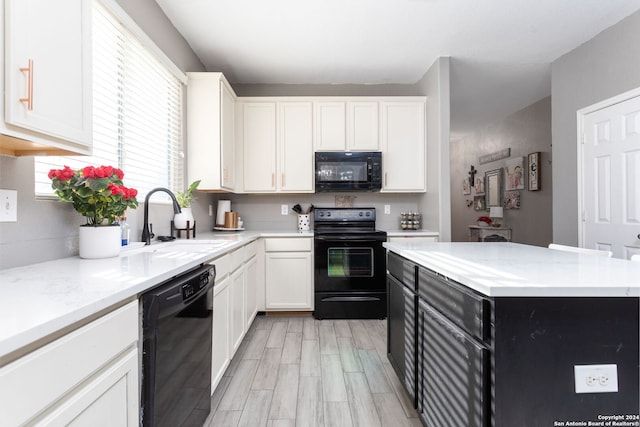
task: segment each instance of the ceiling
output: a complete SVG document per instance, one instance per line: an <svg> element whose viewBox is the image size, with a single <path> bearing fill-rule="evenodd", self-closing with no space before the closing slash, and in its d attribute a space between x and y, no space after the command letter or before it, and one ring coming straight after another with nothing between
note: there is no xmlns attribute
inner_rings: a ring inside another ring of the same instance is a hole
<svg viewBox="0 0 640 427"><path fill-rule="evenodd" d="M549 95L551 88L550 63L640 8L639 0L318 0L155 0L187 41L208 71L222 71L232 84L416 84L439 56L451 56L451 97L452 133L463 133L480 124L503 117Z"/></svg>

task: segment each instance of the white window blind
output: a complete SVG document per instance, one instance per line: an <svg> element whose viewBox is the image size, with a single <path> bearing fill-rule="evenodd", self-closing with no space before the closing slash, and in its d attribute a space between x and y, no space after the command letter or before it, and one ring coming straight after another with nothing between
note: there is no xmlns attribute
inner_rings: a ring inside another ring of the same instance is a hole
<svg viewBox="0 0 640 427"><path fill-rule="evenodd" d="M154 187L166 187L175 192L184 190L183 133L182 127L183 109L183 86L180 80L105 8L94 1L93 24L93 156L37 157L35 163L35 195L52 195L53 191L47 175L50 169L67 165L75 169L88 165L110 165L121 168L125 174L124 182L126 186L137 188L139 201Z"/></svg>

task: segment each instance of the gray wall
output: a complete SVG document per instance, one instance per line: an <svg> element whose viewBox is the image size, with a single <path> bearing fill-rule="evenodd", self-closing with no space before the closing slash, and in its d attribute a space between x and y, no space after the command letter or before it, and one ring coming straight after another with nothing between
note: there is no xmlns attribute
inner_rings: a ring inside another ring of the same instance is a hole
<svg viewBox="0 0 640 427"><path fill-rule="evenodd" d="M78 251L77 244L78 226L84 223L83 218L75 212L70 204L51 200L35 200L34 191L34 161L32 157L15 158L6 156L0 156L0 188L18 190L18 221L14 223L0 223L0 269L76 255ZM154 41L177 66L184 71L203 71L203 66L183 38L168 21L154 0L117 0L136 22ZM162 234L169 234L169 227L172 211L169 206L153 204L150 216L157 225L156 230ZM141 232L142 206L129 215L133 236L139 236ZM204 208L197 207L194 212L206 221Z"/></svg>
<svg viewBox="0 0 640 427"><path fill-rule="evenodd" d="M553 242L577 246L579 228L577 182L577 110L640 86L640 10L604 31L589 41L556 60L552 65L552 98L553 180L554 186L553 203L555 208L553 212Z"/></svg>
<svg viewBox="0 0 640 427"><path fill-rule="evenodd" d="M479 156L496 152L505 148L511 148L511 158L522 157L537 151L541 151L541 191L526 191L527 185L525 180L525 190L520 190L521 209L504 210L504 226L512 227L513 242L542 246L546 246L551 242L552 236L551 129L551 99L547 97L528 107L474 132L464 139L453 141L451 145L451 169L452 241L468 241L468 225L475 225L478 217L488 215L487 211L475 211L473 206L467 206L467 201L473 201L475 190L469 195L463 195L462 180L467 178L471 164L479 171L476 177L484 176L484 172L504 167L504 159L483 164L479 164Z"/></svg>
<svg viewBox="0 0 640 427"><path fill-rule="evenodd" d="M441 57L436 60L418 83L419 94L427 96L427 168L426 172L427 186L427 192L418 196L419 211L423 212L424 220L424 228L440 231L440 241L451 241L451 212L449 176L450 172L450 151L450 57Z"/></svg>

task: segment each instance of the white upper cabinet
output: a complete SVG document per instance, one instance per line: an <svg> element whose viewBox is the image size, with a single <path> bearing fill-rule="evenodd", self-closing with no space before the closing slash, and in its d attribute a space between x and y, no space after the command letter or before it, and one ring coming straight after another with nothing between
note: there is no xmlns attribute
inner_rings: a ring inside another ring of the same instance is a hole
<svg viewBox="0 0 640 427"><path fill-rule="evenodd" d="M276 192L276 102L245 102L242 106L243 173L244 192Z"/></svg>
<svg viewBox="0 0 640 427"><path fill-rule="evenodd" d="M278 183L280 192L294 192L301 193L313 191L314 178L313 165L313 140L312 117L312 102L278 102L278 131L279 169L280 179Z"/></svg>
<svg viewBox="0 0 640 427"><path fill-rule="evenodd" d="M315 121L314 125L315 135L315 151L344 151L346 148L346 102L335 102L323 101L321 102L314 102L314 111Z"/></svg>
<svg viewBox="0 0 640 427"><path fill-rule="evenodd" d="M245 101L242 107L243 170L243 188L246 193L265 192L285 192L302 193L313 192L313 152L312 103L293 101L261 102Z"/></svg>
<svg viewBox="0 0 640 427"><path fill-rule="evenodd" d="M187 128L188 150L188 181L202 180L199 189L204 190L223 190L232 191L236 190L235 123L235 112L236 96L232 88L221 73L193 72L187 74L189 80L187 87Z"/></svg>
<svg viewBox="0 0 640 427"><path fill-rule="evenodd" d="M426 99L421 98L411 100L393 101L381 101L381 135L383 159L383 192L426 192L426 113L425 109Z"/></svg>
<svg viewBox="0 0 640 427"><path fill-rule="evenodd" d="M91 42L92 2L83 0L4 0L4 37L5 87L4 122L0 122L0 133L9 137L19 138L38 144L40 148L5 137L0 138L3 153L16 155L29 154L29 150L34 150L36 154L60 154L66 152L90 155L92 142L92 83Z"/></svg>
<svg viewBox="0 0 640 427"><path fill-rule="evenodd" d="M375 101L315 101L314 108L315 151L379 151L379 103Z"/></svg>

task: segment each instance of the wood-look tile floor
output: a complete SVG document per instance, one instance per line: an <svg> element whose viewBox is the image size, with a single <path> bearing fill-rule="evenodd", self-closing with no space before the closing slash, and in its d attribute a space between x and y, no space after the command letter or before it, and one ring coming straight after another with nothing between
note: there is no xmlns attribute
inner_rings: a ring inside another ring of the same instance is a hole
<svg viewBox="0 0 640 427"><path fill-rule="evenodd" d="M208 426L215 427L257 426L278 427L290 426L347 427L380 427L422 426L386 355L386 320L316 320L310 317L257 316L212 397L211 416Z"/></svg>

